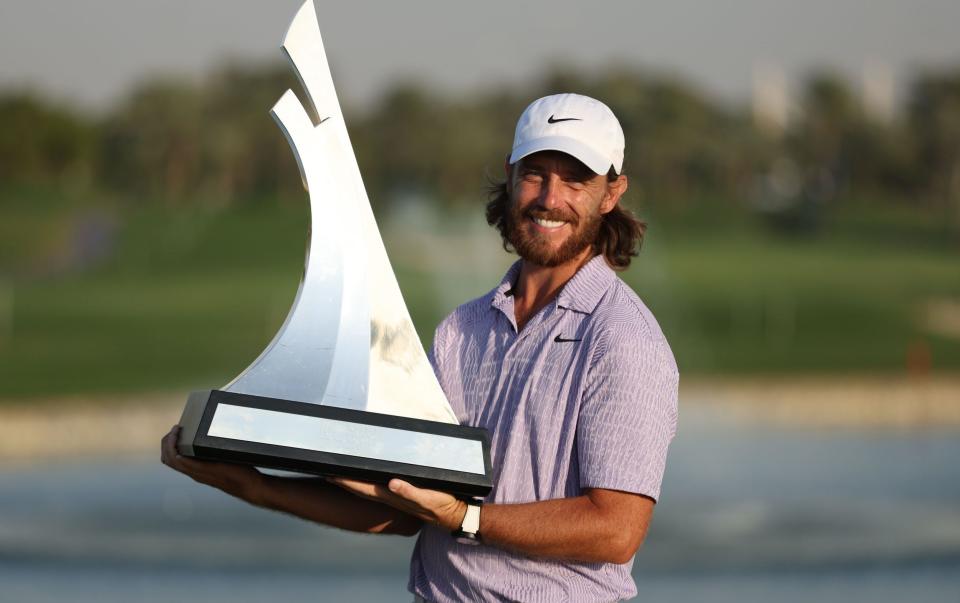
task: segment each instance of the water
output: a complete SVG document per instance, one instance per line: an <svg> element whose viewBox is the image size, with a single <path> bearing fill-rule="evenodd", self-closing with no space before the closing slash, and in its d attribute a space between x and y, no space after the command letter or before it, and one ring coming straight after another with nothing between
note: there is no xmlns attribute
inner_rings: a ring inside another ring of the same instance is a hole
<svg viewBox="0 0 960 603"><path fill-rule="evenodd" d="M667 478L647 543L634 564L641 600L698 601L960 601L960 433L931 431L905 433L788 431L732 425L697 411L684 414L681 433L671 450ZM152 461L115 461L0 469L0 601L165 601L182 598L207 601L406 601L406 570L413 539L348 534L256 509L200 486Z"/></svg>

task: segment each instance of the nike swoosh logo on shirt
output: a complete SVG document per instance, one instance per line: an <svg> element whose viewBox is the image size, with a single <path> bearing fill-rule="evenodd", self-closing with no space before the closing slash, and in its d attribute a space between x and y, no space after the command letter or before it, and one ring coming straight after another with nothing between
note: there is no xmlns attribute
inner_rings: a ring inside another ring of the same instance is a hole
<svg viewBox="0 0 960 603"><path fill-rule="evenodd" d="M553 341L557 343L570 342L579 342L583 340L581 339L570 339L564 338L560 335L557 335Z"/></svg>

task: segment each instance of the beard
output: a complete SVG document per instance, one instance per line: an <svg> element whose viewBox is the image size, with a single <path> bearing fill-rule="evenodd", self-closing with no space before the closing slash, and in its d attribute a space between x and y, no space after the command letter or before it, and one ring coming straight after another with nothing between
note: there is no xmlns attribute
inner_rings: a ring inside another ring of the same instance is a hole
<svg viewBox="0 0 960 603"><path fill-rule="evenodd" d="M598 238L603 217L599 212L592 212L579 219L576 215L558 210L549 210L533 207L522 210L509 200L506 224L508 241L521 258L536 265L546 267L554 267L564 264L577 257L587 248L594 246ZM573 232L557 248L553 248L548 237L534 229L530 224L530 220L535 218L566 222Z"/></svg>

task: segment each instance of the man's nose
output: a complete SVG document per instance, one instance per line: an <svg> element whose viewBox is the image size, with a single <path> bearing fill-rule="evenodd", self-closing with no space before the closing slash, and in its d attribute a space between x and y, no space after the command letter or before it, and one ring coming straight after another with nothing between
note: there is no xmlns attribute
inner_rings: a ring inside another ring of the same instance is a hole
<svg viewBox="0 0 960 603"><path fill-rule="evenodd" d="M561 203L561 188L562 180L559 175L550 173L545 176L543 183L539 200L541 206L547 209L552 209L558 207Z"/></svg>

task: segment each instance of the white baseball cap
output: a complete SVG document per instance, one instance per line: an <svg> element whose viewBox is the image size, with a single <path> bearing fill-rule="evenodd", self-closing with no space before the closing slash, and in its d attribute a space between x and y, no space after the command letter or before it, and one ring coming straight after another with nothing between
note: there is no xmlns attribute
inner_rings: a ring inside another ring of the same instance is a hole
<svg viewBox="0 0 960 603"><path fill-rule="evenodd" d="M517 123L510 164L536 152L550 150L563 152L576 158L597 174L607 174L612 167L618 175L622 169L625 142L623 131L617 118L607 106L598 100L578 94L567 93L547 96L534 101L524 110Z"/></svg>

